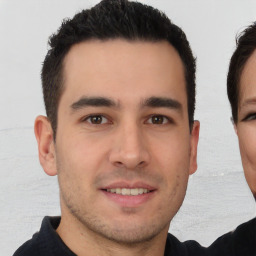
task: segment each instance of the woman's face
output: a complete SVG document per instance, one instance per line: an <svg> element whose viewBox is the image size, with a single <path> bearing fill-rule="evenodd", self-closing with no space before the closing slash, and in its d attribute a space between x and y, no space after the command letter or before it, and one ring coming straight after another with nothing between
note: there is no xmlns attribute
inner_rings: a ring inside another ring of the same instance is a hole
<svg viewBox="0 0 256 256"><path fill-rule="evenodd" d="M245 172L245 176L250 188L256 200L256 49L248 60L241 75L238 108L238 120L236 125L236 129L239 141L239 144L243 167Z"/></svg>

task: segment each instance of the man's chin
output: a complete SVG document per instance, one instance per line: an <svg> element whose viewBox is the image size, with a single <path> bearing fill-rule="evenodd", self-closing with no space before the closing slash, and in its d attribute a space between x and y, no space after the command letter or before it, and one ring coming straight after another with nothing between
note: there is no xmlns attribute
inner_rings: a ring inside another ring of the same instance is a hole
<svg viewBox="0 0 256 256"><path fill-rule="evenodd" d="M101 235L111 241L131 247L135 246L138 244L150 242L162 232L163 232L163 230L155 229L156 228L151 229L143 227L141 228L135 227L137 228L131 229L126 229L112 230L112 232L103 232Z"/></svg>
<svg viewBox="0 0 256 256"><path fill-rule="evenodd" d="M169 224L159 222L153 223L153 221L143 221L140 219L127 220L117 219L113 222L102 219L98 219L92 218L86 217L88 218L82 219L82 225L99 236L113 242L127 246L132 247L130 246L135 246L138 244L145 243L151 241L162 233L168 232Z"/></svg>

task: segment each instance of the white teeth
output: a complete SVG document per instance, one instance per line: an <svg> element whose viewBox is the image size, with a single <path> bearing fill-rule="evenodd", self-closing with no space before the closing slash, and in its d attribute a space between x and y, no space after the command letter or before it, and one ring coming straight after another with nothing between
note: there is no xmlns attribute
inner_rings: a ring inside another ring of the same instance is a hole
<svg viewBox="0 0 256 256"><path fill-rule="evenodd" d="M131 189L131 195L138 195L138 188L134 188L136 189Z"/></svg>
<svg viewBox="0 0 256 256"><path fill-rule="evenodd" d="M121 194L124 195L130 195L130 191L127 190L129 189L124 188L121 190Z"/></svg>
<svg viewBox="0 0 256 256"><path fill-rule="evenodd" d="M114 188L110 189L107 189L107 192L116 193L116 194L125 195L130 195L135 196L151 192L147 189L141 188L131 188L133 189L125 188L119 188L113 189Z"/></svg>

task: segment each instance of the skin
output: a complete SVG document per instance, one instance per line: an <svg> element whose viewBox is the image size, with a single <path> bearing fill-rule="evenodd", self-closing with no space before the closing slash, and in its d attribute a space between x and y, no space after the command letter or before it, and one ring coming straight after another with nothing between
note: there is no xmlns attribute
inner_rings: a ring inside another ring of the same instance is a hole
<svg viewBox="0 0 256 256"><path fill-rule="evenodd" d="M238 137L241 156L246 179L249 186L256 200L256 146L255 148L256 142L256 74L255 70L256 64L256 52L255 50L248 60L245 66L241 75L240 86L239 104L238 111L238 121L235 127Z"/></svg>
<svg viewBox="0 0 256 256"><path fill-rule="evenodd" d="M41 164L48 175L58 175L60 191L62 219L57 232L70 249L79 255L164 255L165 242L170 222L180 207L184 198L189 175L197 170L197 146L199 134L199 122L195 122L191 133L189 129L184 71L182 62L176 50L167 42L131 42L116 39L107 41L86 41L73 46L65 58L64 67L65 89L58 106L58 124L56 140L54 143L51 126L46 117L40 116L36 119L35 128ZM150 193L137 196L124 196L106 192L106 188L134 188L138 187L149 188Z"/></svg>

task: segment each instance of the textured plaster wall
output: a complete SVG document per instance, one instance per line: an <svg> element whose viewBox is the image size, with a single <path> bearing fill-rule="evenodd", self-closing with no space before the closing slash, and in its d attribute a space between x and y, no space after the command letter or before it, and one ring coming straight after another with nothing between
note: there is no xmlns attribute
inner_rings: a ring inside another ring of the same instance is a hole
<svg viewBox="0 0 256 256"><path fill-rule="evenodd" d="M239 224L255 216L255 204L245 181L240 160L237 140L230 121L230 111L227 99L225 86L228 63L235 46L235 35L245 27L256 19L256 1L252 0L192 0L140 0L166 12L173 22L182 27L186 33L198 61L197 84L197 103L196 118L201 121L201 130L198 161L199 165L198 170L190 179L186 198L183 205L171 224L170 231L181 240L195 239L204 245L208 245L220 235L233 229ZM36 143L33 133L33 124L35 116L44 112L40 82L40 70L42 62L47 50L47 37L59 27L62 18L71 17L78 11L93 5L99 1L65 0L0 0L0 185L0 245L1 255L11 255L18 246L30 237L39 227L43 216L60 214L57 182L56 177L47 177L41 168L38 160Z"/></svg>

